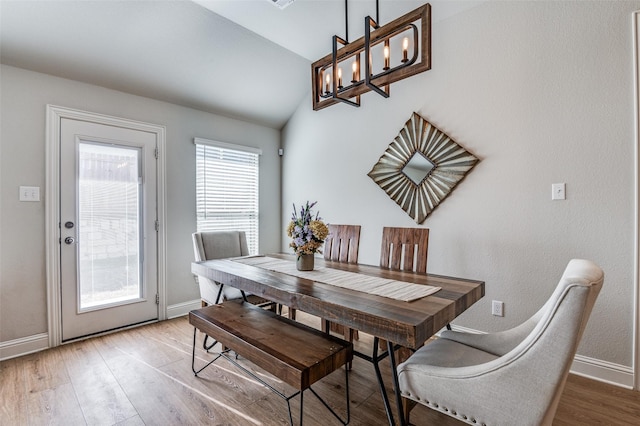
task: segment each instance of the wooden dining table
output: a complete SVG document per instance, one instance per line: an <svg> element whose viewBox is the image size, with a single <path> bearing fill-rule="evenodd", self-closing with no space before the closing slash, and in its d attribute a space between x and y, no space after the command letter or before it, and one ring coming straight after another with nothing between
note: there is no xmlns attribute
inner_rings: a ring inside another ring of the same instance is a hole
<svg viewBox="0 0 640 426"><path fill-rule="evenodd" d="M354 273L354 280L376 277L407 283L440 287L436 293L409 302L342 287L315 280L311 274L303 278L247 264L231 259L219 259L192 263L192 273L272 301L374 336L372 355L354 352L358 356L373 363L380 388L389 424L396 425L378 363L389 356L394 390L400 424L404 424L403 410L398 385L394 349L404 347L414 350L419 348L431 337L484 296L485 286L483 281L431 274L397 271L376 266L329 261L315 258L316 268L327 268ZM268 254L270 258L286 260L295 263L295 256L286 254ZM378 353L378 343L382 340L388 343L383 353Z"/></svg>

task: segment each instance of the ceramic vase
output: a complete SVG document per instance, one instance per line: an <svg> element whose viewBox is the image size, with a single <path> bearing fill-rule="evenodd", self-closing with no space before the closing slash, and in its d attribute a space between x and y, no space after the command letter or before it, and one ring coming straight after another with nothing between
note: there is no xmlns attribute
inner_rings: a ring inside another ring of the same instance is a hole
<svg viewBox="0 0 640 426"><path fill-rule="evenodd" d="M312 254L303 254L298 256L297 255L296 264L297 270L302 271L310 271L314 269L314 255Z"/></svg>

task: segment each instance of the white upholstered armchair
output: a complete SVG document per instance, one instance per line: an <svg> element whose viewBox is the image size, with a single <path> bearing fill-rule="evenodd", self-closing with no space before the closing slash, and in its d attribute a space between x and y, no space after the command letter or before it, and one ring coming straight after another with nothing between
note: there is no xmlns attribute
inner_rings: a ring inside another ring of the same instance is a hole
<svg viewBox="0 0 640 426"><path fill-rule="evenodd" d="M398 377L403 398L407 423L410 409L416 402L470 424L483 425L551 425L571 364L595 301L603 283L604 275L601 269L590 261L574 259L570 261L556 289L544 306L526 322L508 331L486 334L471 334L443 330L441 337L419 349L405 362L398 366Z"/></svg>

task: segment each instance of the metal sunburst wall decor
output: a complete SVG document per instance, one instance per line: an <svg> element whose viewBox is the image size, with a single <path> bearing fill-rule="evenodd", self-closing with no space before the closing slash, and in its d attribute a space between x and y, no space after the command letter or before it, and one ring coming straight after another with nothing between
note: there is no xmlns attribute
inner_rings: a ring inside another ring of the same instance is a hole
<svg viewBox="0 0 640 426"><path fill-rule="evenodd" d="M368 174L387 194L394 201L419 224L444 200L479 160L444 133L415 112L407 122L379 160Z"/></svg>

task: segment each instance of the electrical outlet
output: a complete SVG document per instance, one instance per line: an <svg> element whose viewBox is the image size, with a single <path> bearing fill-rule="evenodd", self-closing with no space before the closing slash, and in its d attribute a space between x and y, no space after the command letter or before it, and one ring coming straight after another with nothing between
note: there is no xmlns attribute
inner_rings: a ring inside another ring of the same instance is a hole
<svg viewBox="0 0 640 426"><path fill-rule="evenodd" d="M495 300L493 300L492 303L492 312L491 310L492 315L497 316L503 317L504 315L504 302Z"/></svg>

